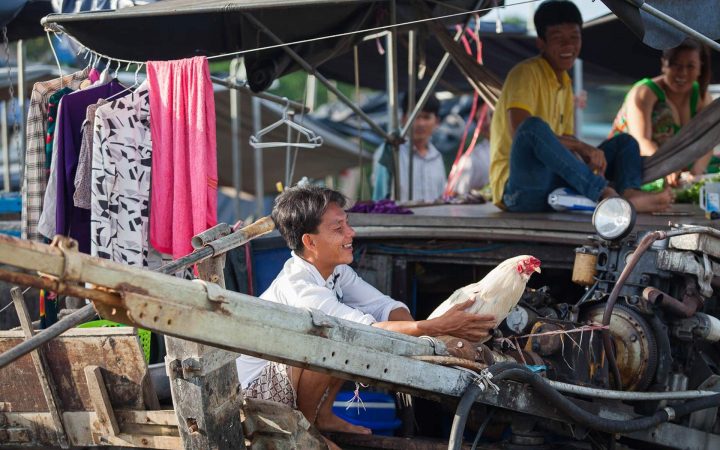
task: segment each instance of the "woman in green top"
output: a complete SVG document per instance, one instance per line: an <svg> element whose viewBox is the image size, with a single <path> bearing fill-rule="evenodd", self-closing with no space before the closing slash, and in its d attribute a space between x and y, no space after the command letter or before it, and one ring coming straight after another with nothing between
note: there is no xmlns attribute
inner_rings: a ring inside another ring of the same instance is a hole
<svg viewBox="0 0 720 450"><path fill-rule="evenodd" d="M614 122L611 134L628 133L639 142L641 156L652 156L660 146L672 136L704 107L710 103L711 99L707 91L711 73L709 49L693 39L687 39L680 46L664 51L661 59L662 73L658 77L644 79L635 84L628 94ZM712 149L707 154L693 163L690 169L691 176L704 174L712 155ZM676 185L678 181L678 174L672 174L667 177L669 184Z"/></svg>

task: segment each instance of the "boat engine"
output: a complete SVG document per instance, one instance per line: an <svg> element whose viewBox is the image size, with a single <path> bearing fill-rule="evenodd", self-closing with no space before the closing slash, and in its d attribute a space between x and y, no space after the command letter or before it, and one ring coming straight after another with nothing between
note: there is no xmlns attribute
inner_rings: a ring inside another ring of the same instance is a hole
<svg viewBox="0 0 720 450"><path fill-rule="evenodd" d="M601 203L594 214L593 223L597 232L591 244L577 249L572 281L586 287L585 295L574 301L556 298L550 288L528 290L500 328L500 336L486 352L494 357L493 362L509 358L544 372L547 379L589 387L629 391L650 391L657 392L693 390L720 391L720 324L716 289L720 284L720 232L709 228L676 226L665 232L633 233L634 211L628 202L615 197ZM695 412L683 420L686 426L708 432L718 432L717 408ZM631 403L639 414L654 412L661 404L647 401Z"/></svg>

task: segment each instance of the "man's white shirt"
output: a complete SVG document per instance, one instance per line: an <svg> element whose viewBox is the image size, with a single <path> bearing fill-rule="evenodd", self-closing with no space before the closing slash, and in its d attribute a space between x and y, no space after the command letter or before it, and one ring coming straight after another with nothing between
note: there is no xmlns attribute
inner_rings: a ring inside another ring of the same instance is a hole
<svg viewBox="0 0 720 450"><path fill-rule="evenodd" d="M378 322L387 321L391 311L398 308L407 308L406 304L394 300L360 278L354 270L346 265L339 265L327 279L323 279L316 267L293 252L291 258L286 261L283 268L271 285L259 298L303 309L309 308L319 310L328 315L368 325ZM239 379L243 389L259 376L268 361L247 355L241 355L236 361Z"/></svg>

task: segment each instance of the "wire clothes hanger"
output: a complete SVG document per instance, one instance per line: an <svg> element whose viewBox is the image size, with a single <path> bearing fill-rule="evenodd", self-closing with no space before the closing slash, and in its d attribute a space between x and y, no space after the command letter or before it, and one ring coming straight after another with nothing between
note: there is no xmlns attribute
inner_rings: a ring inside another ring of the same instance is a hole
<svg viewBox="0 0 720 450"><path fill-rule="evenodd" d="M290 118L288 113L290 105L288 99L284 98L286 105L283 111L282 118L276 122L261 130L255 135L250 137L250 145L254 148L263 148L286 147L290 146L294 147L312 149L321 146L324 142L322 137L318 135L313 131L295 122ZM300 136L304 136L308 142L262 142L261 137L276 129L283 125L298 132Z"/></svg>
<svg viewBox="0 0 720 450"><path fill-rule="evenodd" d="M138 64L135 74L134 81L132 85L127 87L121 91L114 94L110 96L105 99L107 101L121 97L128 93L132 91L137 87L139 88L141 84L139 80L139 73L141 69L144 64ZM130 63L127 67L129 68ZM117 77L117 70L116 75Z"/></svg>

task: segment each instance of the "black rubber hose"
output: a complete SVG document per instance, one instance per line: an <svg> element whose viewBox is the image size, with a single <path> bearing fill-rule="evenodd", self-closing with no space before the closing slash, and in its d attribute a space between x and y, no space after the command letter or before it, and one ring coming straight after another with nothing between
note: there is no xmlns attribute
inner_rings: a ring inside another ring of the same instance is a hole
<svg viewBox="0 0 720 450"><path fill-rule="evenodd" d="M456 412L454 416L448 447L449 450L460 450L463 442L463 435L468 416L473 404L483 391L479 385L473 382L467 388L456 408ZM488 369L493 376L493 378L504 371L517 367L522 367L518 364L513 362L504 362L492 365Z"/></svg>
<svg viewBox="0 0 720 450"><path fill-rule="evenodd" d="M511 380L529 384L542 396L563 413L574 421L591 429L608 433L627 433L650 428L670 420L669 412L665 409L661 410L650 416L627 420L616 420L604 418L589 412L580 407L564 396L551 386L541 377L523 366L516 363L503 363L489 367L490 372L494 375L492 381ZM474 383L468 387L459 404L456 412L448 449L453 450L459 450L462 443L462 435L472 403L476 400L482 390ZM720 394L687 402L672 408L675 417L680 417L696 411L714 407L720 407Z"/></svg>

